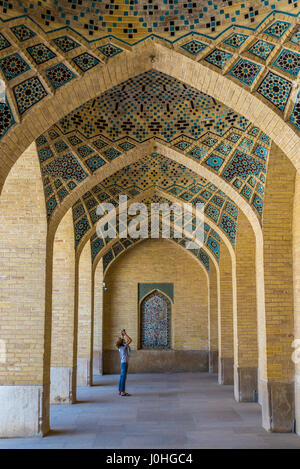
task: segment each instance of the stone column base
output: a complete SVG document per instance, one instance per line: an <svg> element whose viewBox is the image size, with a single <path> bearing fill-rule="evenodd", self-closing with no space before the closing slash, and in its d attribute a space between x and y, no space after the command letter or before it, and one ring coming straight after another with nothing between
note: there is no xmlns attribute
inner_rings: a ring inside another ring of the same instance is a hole
<svg viewBox="0 0 300 469"><path fill-rule="evenodd" d="M262 394L261 398L262 412L262 425L267 431L274 432L279 432L283 433L292 432L295 415L294 395L294 383L267 382L267 381L261 379L260 388Z"/></svg>
<svg viewBox="0 0 300 469"><path fill-rule="evenodd" d="M257 393L258 383L258 379L257 377L258 371L257 367L242 367L234 366L234 395L237 402L255 402Z"/></svg>
<svg viewBox="0 0 300 469"><path fill-rule="evenodd" d="M90 369L90 360L87 358L77 358L77 386L90 386L91 384Z"/></svg>
<svg viewBox="0 0 300 469"><path fill-rule="evenodd" d="M233 385L234 383L234 374L233 370L234 360L233 358L223 357L219 357L218 362L218 383L224 385Z"/></svg>
<svg viewBox="0 0 300 469"><path fill-rule="evenodd" d="M50 374L50 404L73 404L76 400L76 389L77 388L73 389L73 372L74 372L72 367L51 367Z"/></svg>
<svg viewBox="0 0 300 469"><path fill-rule="evenodd" d="M209 351L209 373L218 373L218 351Z"/></svg>
<svg viewBox="0 0 300 469"><path fill-rule="evenodd" d="M29 437L34 437L43 436L47 434L49 430L49 401L45 404L45 391L42 385L31 386L0 386L0 438Z"/></svg>

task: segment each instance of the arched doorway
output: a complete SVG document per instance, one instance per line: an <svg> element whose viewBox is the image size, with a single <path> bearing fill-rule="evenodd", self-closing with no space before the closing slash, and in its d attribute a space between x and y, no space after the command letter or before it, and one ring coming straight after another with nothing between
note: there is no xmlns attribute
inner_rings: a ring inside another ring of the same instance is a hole
<svg viewBox="0 0 300 469"><path fill-rule="evenodd" d="M140 313L140 347L143 349L171 349L171 304L169 299L157 290L156 290L151 293L141 302Z"/></svg>

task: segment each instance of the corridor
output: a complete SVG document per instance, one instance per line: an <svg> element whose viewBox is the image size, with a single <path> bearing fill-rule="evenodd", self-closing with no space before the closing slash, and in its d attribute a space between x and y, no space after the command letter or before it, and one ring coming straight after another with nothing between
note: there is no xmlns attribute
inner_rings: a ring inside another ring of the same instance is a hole
<svg viewBox="0 0 300 469"><path fill-rule="evenodd" d="M116 392L117 375L96 376L93 387L78 388L78 402L74 405L61 405L51 406L51 432L47 437L28 439L0 439L0 449L9 448L23 449L58 448L113 448L117 449L136 448L161 448L165 449L224 448L291 448L300 449L300 440L293 434L267 433L261 426L261 411L259 405L254 403L238 403L233 399L233 386L221 386L217 384L217 376L206 373L166 373L162 374L133 374L128 376L128 390L133 396L121 399Z"/></svg>

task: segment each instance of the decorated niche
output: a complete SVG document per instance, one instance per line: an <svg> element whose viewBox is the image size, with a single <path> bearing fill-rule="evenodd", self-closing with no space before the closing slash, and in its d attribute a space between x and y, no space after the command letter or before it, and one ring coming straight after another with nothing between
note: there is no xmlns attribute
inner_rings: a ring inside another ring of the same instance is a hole
<svg viewBox="0 0 300 469"><path fill-rule="evenodd" d="M141 321L140 328L140 343L142 349L154 349L162 350L171 348L171 303L168 297L157 290L155 290L144 298L141 303L140 320Z"/></svg>

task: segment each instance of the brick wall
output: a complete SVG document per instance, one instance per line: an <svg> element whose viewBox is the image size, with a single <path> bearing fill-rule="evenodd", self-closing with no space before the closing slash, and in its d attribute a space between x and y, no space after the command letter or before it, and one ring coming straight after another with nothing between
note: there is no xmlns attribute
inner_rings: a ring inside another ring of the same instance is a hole
<svg viewBox="0 0 300 469"><path fill-rule="evenodd" d="M198 262L179 246L171 241L163 240L146 240L129 250L117 260L109 269L104 279L108 290L104 294L104 314L103 345L104 349L111 350L115 349L115 342L122 328L126 328L133 340L132 349L137 349L139 327L138 312L138 283L167 282L174 283L174 304L172 304L172 348L179 350L208 350L208 291L207 276Z"/></svg>

